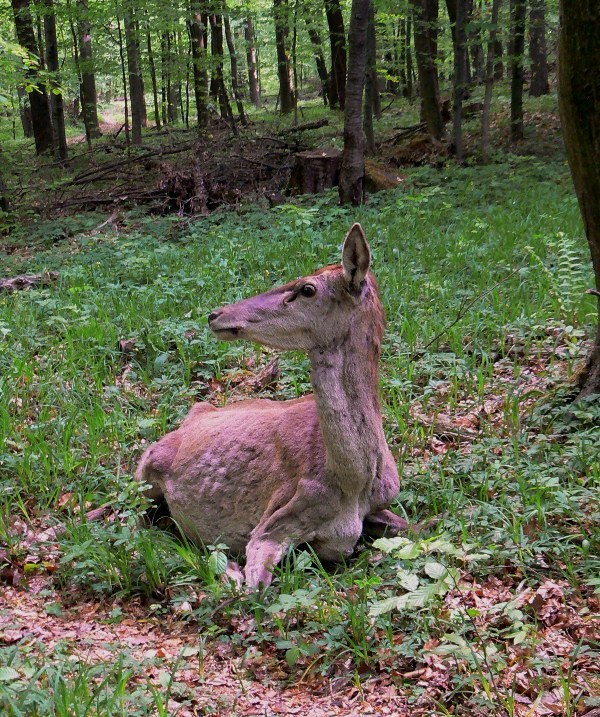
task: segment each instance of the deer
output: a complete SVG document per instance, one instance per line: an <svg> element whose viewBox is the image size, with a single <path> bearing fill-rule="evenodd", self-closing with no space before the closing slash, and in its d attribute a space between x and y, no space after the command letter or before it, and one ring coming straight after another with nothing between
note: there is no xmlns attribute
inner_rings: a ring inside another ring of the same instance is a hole
<svg viewBox="0 0 600 717"><path fill-rule="evenodd" d="M326 266L307 276L211 312L207 324L218 339L228 341L244 339L278 350L300 350L308 353L313 394L291 400L249 399L218 408L207 402L196 402L180 426L146 449L136 472L136 479L146 485L146 497L155 502L165 501L171 516L186 537L200 544L225 543L233 555L246 557L243 577L250 590L269 587L274 568L291 545L309 544L322 562L339 562L351 556L363 531L370 536L395 535L407 529L408 523L388 508L399 492L399 473L384 434L379 395L379 363L385 320L376 280L370 270L371 252L361 225L355 222L344 239L340 264Z"/></svg>

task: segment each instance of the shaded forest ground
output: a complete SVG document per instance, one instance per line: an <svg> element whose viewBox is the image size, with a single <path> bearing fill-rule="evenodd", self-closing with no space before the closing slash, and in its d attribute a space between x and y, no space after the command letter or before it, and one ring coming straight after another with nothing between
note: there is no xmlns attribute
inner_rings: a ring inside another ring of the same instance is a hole
<svg viewBox="0 0 600 717"><path fill-rule="evenodd" d="M121 202L92 212L64 206L64 179L59 169L23 163L17 220L0 242L4 275L57 270L56 284L0 296L0 570L0 708L8 715L285 714L494 715L583 715L600 706L598 625L600 422L597 401L569 407L570 379L584 353L593 313L589 260L566 164L559 150L555 110L537 102L528 112L537 118L518 154L498 153L494 166L458 168L437 154L434 166L403 167L400 187L373 195L361 209L339 208L335 191L270 208L264 192L258 208L240 201L224 202L237 210L191 217ZM309 391L306 358L285 354L265 372L273 354L251 346L220 344L209 334L204 317L215 307L337 260L339 245L351 221L361 221L368 235L388 319L382 366L385 427L404 479L396 508L414 524L435 520L425 533L360 548L347 566L325 571L307 550L289 554L267 595L240 595L222 581L223 554L220 545L200 550L165 532L137 527L142 502L129 478L143 446L177 424L193 400L227 401L257 393L284 398ZM415 116L384 117L380 137L389 139ZM309 133L310 142L332 144L337 130L330 126ZM495 132L500 145L507 126L500 105ZM393 168L388 150L396 145L382 144L380 162ZM104 506L100 520L88 522L85 513ZM159 182L154 164L147 172L146 185ZM264 133L275 137L278 128L267 118ZM90 171L91 163L84 159L72 172ZM85 191L107 191L100 182Z"/></svg>

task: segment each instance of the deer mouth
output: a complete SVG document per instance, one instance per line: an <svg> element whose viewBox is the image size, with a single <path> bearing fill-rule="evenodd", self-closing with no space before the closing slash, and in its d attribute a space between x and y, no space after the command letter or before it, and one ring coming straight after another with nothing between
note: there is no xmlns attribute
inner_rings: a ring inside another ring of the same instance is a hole
<svg viewBox="0 0 600 717"><path fill-rule="evenodd" d="M241 327L235 326L230 327L210 327L216 337L223 340L224 339L238 338L241 331Z"/></svg>

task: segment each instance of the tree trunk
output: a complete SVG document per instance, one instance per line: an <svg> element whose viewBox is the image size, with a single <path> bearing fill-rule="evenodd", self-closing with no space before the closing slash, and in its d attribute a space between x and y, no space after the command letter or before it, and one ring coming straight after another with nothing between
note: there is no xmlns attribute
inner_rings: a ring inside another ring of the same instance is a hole
<svg viewBox="0 0 600 717"><path fill-rule="evenodd" d="M481 38L480 8L476 6L474 0L468 0L466 23L468 29L468 45L471 52L472 64L474 75L473 79L480 85L484 82L485 65L484 54Z"/></svg>
<svg viewBox="0 0 600 717"><path fill-rule="evenodd" d="M308 33L313 49L317 71L320 81L323 100L326 106L329 100L328 74L322 48L322 44L320 35L311 15L306 11L304 15Z"/></svg>
<svg viewBox="0 0 600 717"><path fill-rule="evenodd" d="M462 131L462 107L464 95L468 81L466 60L467 56L465 24L466 16L466 0L446 0L449 16L452 20L454 52L453 93L453 143L455 156L458 162L462 162L464 158Z"/></svg>
<svg viewBox="0 0 600 717"><path fill-rule="evenodd" d="M218 14L213 14L210 19L211 31L211 52L214 59L213 63L214 71L213 77L215 90L219 103L221 117L230 123L234 132L236 131L233 114L224 82L223 67L223 31L222 16Z"/></svg>
<svg viewBox="0 0 600 717"><path fill-rule="evenodd" d="M422 112L428 133L434 138L438 140L444 136L444 127L440 107L436 61L437 51L437 38L433 30L433 23L437 23L437 3L430 0L413 0L414 12L414 35L422 108Z"/></svg>
<svg viewBox="0 0 600 717"><path fill-rule="evenodd" d="M192 51L194 95L197 113L197 124L201 129L208 125L208 108L207 104L208 94L208 67L206 40L207 15L202 14L201 5L197 0L192 0L191 7L192 16L189 25Z"/></svg>
<svg viewBox="0 0 600 717"><path fill-rule="evenodd" d="M511 72L511 100L510 137L512 142L522 140L524 136L523 117L523 90L524 78L523 63L526 8L526 0L510 0L511 28L510 56Z"/></svg>
<svg viewBox="0 0 600 717"><path fill-rule="evenodd" d="M83 119L88 142L101 136L98 118L97 105L97 97L91 33L91 24L88 18L89 11L86 0L77 0L77 7L78 15L77 20L78 38L81 78L80 93Z"/></svg>
<svg viewBox="0 0 600 717"><path fill-rule="evenodd" d="M482 162L487 163L489 160L489 140L490 112L494 81L495 77L494 66L497 30L500 0L493 0L492 7L486 65L485 74L485 90L482 114L481 146Z"/></svg>
<svg viewBox="0 0 600 717"><path fill-rule="evenodd" d="M45 11L44 18L44 27L47 68L50 74L49 87L51 91L50 98L50 105L55 135L54 140L54 149L57 160L64 162L67 158L67 146L65 128L63 91L61 85L59 73L59 61L56 28L56 18L53 0L44 0Z"/></svg>
<svg viewBox="0 0 600 717"><path fill-rule="evenodd" d="M225 37L230 58L231 83L240 121L243 125L248 124L243 105L242 97L238 82L238 66L236 53L230 25L229 16L225 13L224 18Z"/></svg>
<svg viewBox="0 0 600 717"><path fill-rule="evenodd" d="M278 73L281 113L286 114L292 112L295 106L295 96L292 79L291 63L289 53L286 47L286 41L289 33L288 14L288 7L287 0L274 0L274 12L275 36L277 55L277 69Z"/></svg>
<svg viewBox="0 0 600 717"><path fill-rule="evenodd" d="M411 47L412 25L410 15L406 19L406 91L405 96L410 100L412 99L414 94L413 85L413 76L414 72L413 65L413 60Z"/></svg>
<svg viewBox="0 0 600 717"><path fill-rule="evenodd" d="M146 32L146 38L148 58L151 80L153 96L155 123L157 129L161 129L161 123L160 106L158 96L158 89L155 63L150 30L149 27Z"/></svg>
<svg viewBox="0 0 600 717"><path fill-rule="evenodd" d="M531 67L530 85L529 94L536 97L549 93L547 50L545 32L545 0L531 0L529 35L529 51Z"/></svg>
<svg viewBox="0 0 600 717"><path fill-rule="evenodd" d="M597 69L600 56L600 17L597 0L560 0L559 61L559 103L563 132L568 158L591 255L595 278L596 291L600 292L600 74ZM594 344L589 353L585 368L581 375L581 397L600 393L600 293L598 299L598 320Z"/></svg>
<svg viewBox="0 0 600 717"><path fill-rule="evenodd" d="M374 8L371 2L369 6L366 45L366 67L365 82L364 105L364 129L366 141L366 150L369 155L375 154L375 143L373 123L373 119L376 103L376 95L379 94L377 86L376 47L376 39L375 16Z"/></svg>
<svg viewBox="0 0 600 717"><path fill-rule="evenodd" d="M31 115L31 109L28 96L24 89L20 85L17 89L19 108L24 137L29 138L33 137L33 127Z"/></svg>
<svg viewBox="0 0 600 717"><path fill-rule="evenodd" d="M142 145L142 135L143 113L142 109L143 99L143 94L138 57L136 32L133 3L129 0L124 6L124 19L128 73L131 107L131 118L132 140L134 145Z"/></svg>
<svg viewBox="0 0 600 717"><path fill-rule="evenodd" d="M29 94L33 131L37 154L41 154L53 148L53 137L49 103L45 85L41 83L37 70L31 66L26 71L27 83L36 86ZM17 38L20 45L26 49L32 56L41 57L35 37L30 9L29 0L12 0L12 7L14 15Z"/></svg>
<svg viewBox="0 0 600 717"><path fill-rule="evenodd" d="M501 81L504 76L503 53L503 49L502 40L497 36L494 52L494 81Z"/></svg>
<svg viewBox="0 0 600 717"><path fill-rule="evenodd" d="M117 16L118 42L119 52L124 98L124 128L126 140L126 144L130 145L129 105L128 107L127 75L124 50L123 35L120 18Z"/></svg>
<svg viewBox="0 0 600 717"><path fill-rule="evenodd" d="M365 163L364 159L365 139L362 126L362 99L367 58L367 31L369 19L370 0L353 0L352 5L349 32L349 62L344 115L344 146L339 184L339 195L341 204L351 203L356 206L364 202L364 175Z"/></svg>
<svg viewBox="0 0 600 717"><path fill-rule="evenodd" d="M345 106L347 61L346 56L346 38L345 34L343 16L339 0L325 0L325 9L329 31L331 54L331 77L329 94L330 104L332 108L338 107L343 110Z"/></svg>
<svg viewBox="0 0 600 717"><path fill-rule="evenodd" d="M9 193L8 188L2 176L0 174L0 210L3 212L8 212L10 209Z"/></svg>
<svg viewBox="0 0 600 717"><path fill-rule="evenodd" d="M257 68L256 43L253 24L249 15L244 24L244 33L246 44L246 51L250 101L259 109L261 104Z"/></svg>

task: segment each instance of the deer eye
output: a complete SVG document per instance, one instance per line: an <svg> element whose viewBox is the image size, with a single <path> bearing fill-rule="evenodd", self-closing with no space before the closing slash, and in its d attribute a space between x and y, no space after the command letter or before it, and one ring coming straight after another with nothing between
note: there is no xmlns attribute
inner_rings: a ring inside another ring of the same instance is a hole
<svg viewBox="0 0 600 717"><path fill-rule="evenodd" d="M304 297L309 298L314 297L317 292L316 288L311 284L304 284L300 290L300 294Z"/></svg>

